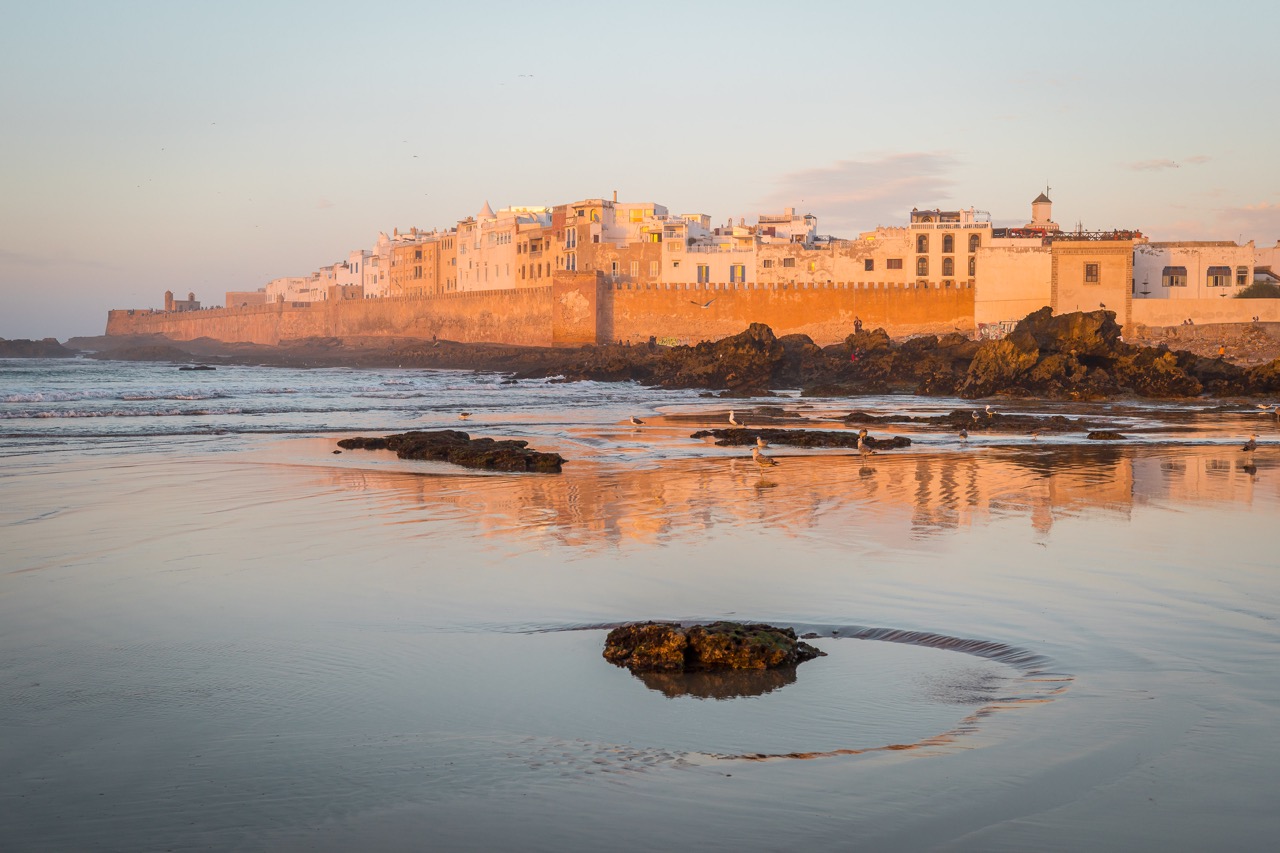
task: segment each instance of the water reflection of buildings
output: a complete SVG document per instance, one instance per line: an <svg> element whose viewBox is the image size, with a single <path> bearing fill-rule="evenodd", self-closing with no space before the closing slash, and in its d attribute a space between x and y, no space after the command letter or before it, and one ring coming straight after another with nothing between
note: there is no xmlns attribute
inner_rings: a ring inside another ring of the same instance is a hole
<svg viewBox="0 0 1280 853"><path fill-rule="evenodd" d="M782 464L762 476L749 457L675 461L648 470L587 463L570 466L563 475L481 476L464 472L427 475L355 467L331 469L331 481L346 489L385 492L391 502L386 511L397 519L469 523L486 536L526 538L544 536L574 547L620 546L632 542L659 543L696 537L714 527L765 527L787 537L878 526L913 537L927 537L1003 518L1025 516L1037 532L1048 534L1058 519L1094 514L1128 517L1134 506L1157 501L1252 503L1261 483L1274 501L1280 461L1258 456L1251 473L1237 447L1047 446L1030 449L967 450L963 452L882 454L866 461L847 455L782 457Z"/></svg>

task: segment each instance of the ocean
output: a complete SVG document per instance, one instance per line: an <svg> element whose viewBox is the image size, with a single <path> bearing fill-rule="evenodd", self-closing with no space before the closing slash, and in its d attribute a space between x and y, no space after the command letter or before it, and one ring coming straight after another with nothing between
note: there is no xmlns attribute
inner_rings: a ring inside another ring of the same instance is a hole
<svg viewBox="0 0 1280 853"><path fill-rule="evenodd" d="M1280 514L1280 423L1252 402L1079 404L885 397L715 399L702 393L444 371L232 367L182 372L173 364L77 360L0 360L0 847L7 851L344 850L1270 850L1280 829L1277 524ZM787 672L673 678L637 677L600 656L608 626L645 619L770 621L808 634L827 655ZM757 426L856 430L844 415L981 413L987 401L1003 411L1082 418L1126 435L1121 442L1088 441L1083 432L956 435L940 426L867 424L873 436L908 435L911 447L877 454L770 447L778 466L763 472L743 450L690 435L736 418ZM563 475L494 474L367 451L335 452L338 437L455 428L477 436L520 438L568 459Z"/></svg>

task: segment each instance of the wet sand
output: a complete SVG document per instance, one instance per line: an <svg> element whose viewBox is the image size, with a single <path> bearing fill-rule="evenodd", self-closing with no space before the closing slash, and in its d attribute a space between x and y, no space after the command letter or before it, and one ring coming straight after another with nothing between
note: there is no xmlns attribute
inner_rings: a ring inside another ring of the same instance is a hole
<svg viewBox="0 0 1280 853"><path fill-rule="evenodd" d="M0 480L5 553L0 581L0 765L0 835L12 850L688 849L1043 850L1269 849L1280 826L1272 801L1280 765L1275 521L1280 509L1280 451L1269 445L1244 460L1225 425L1187 444L929 446L862 459L853 453L771 451L782 463L763 476L741 449L707 447L681 458L647 455L645 444L687 441L686 425L643 432L584 430L539 436L536 445L575 458L562 475L493 476L357 453L331 455L332 439L243 439L228 453L213 440L185 443L179 456L114 448L7 457ZM828 657L802 665L793 680L733 699L673 698L599 658L606 624L635 620L728 617L784 623L819 634Z"/></svg>

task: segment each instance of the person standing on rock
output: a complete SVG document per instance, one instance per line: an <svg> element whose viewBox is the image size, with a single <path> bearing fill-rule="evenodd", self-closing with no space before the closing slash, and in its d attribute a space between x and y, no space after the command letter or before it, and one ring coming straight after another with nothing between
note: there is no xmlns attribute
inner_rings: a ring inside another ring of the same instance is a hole
<svg viewBox="0 0 1280 853"><path fill-rule="evenodd" d="M855 334L859 334L861 332L863 324L859 316L855 318L853 325L854 330Z"/></svg>

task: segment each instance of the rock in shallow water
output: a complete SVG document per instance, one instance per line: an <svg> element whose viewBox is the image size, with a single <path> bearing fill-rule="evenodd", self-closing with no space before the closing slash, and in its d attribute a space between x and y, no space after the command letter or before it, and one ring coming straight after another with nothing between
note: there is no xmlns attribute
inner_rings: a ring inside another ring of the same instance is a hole
<svg viewBox="0 0 1280 853"><path fill-rule="evenodd" d="M386 449L394 451L399 458L449 462L471 468L517 472L560 473L565 460L557 454L530 450L524 440L496 440L489 438L471 439L467 433L454 430L417 431L383 437L357 437L339 440L338 444L340 448L373 450Z"/></svg>
<svg viewBox="0 0 1280 853"><path fill-rule="evenodd" d="M610 662L637 672L699 671L734 669L767 669L794 665L826 654L822 651L797 639L793 629L754 623L721 622L687 627L666 623L648 622L622 626L611 631L606 639L603 656Z"/></svg>

